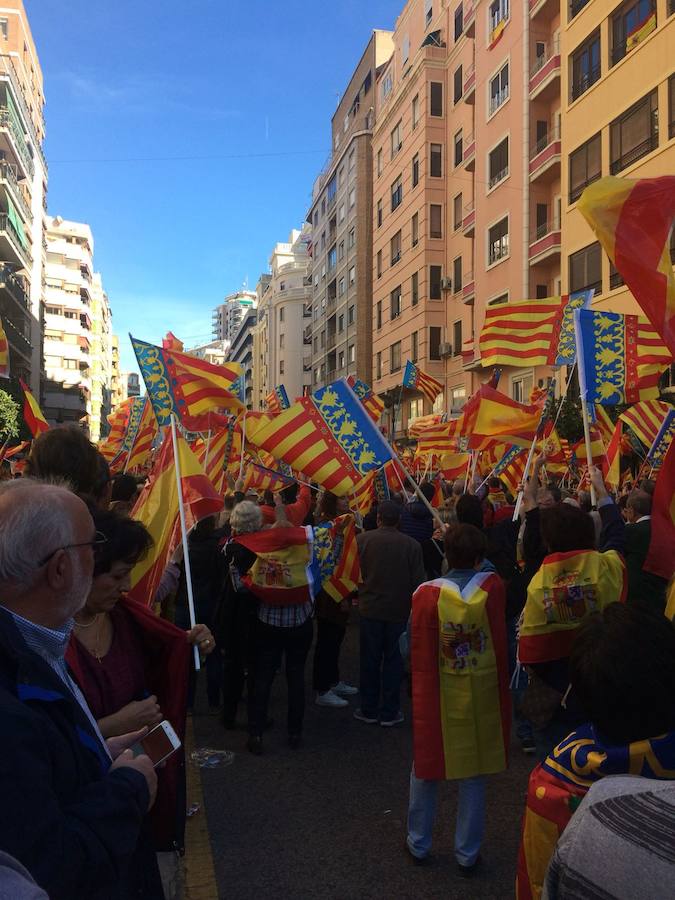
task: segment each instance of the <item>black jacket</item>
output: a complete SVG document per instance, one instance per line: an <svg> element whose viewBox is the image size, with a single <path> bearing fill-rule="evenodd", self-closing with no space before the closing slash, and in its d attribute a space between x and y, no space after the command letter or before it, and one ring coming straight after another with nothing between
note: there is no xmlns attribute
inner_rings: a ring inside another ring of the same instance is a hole
<svg viewBox="0 0 675 900"><path fill-rule="evenodd" d="M163 897L154 854L142 837L142 826L149 799L145 778L128 767L109 772L110 762L84 711L49 665L27 647L9 614L0 607L0 795L3 799L0 820L0 848L18 859L53 900L107 900L136 897L152 898Z"/></svg>

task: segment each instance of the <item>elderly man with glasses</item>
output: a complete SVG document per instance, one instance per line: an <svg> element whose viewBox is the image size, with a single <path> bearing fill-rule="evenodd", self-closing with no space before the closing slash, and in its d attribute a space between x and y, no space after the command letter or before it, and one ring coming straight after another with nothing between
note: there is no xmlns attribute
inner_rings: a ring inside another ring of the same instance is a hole
<svg viewBox="0 0 675 900"><path fill-rule="evenodd" d="M92 581L95 545L106 539L96 532L85 503L64 488L24 479L0 485L0 733L4 736L0 762L0 789L4 813L0 820L0 849L17 858L54 900L77 897L97 898L163 897L155 857L142 835L142 822L155 797L157 778L148 756L134 756L128 748L143 734L139 732L105 742L64 658L75 615L85 603Z"/></svg>

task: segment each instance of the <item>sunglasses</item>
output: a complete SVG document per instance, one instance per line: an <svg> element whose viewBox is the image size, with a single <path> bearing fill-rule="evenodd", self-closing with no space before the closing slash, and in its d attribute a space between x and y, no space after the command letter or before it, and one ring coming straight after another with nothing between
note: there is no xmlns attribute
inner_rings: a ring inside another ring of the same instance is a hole
<svg viewBox="0 0 675 900"><path fill-rule="evenodd" d="M47 564L56 553L62 550L67 550L82 547L91 547L94 552L98 546L106 543L107 539L106 535L99 531L95 531L95 538L90 541L65 545L54 549L38 563L38 568L40 568Z"/></svg>

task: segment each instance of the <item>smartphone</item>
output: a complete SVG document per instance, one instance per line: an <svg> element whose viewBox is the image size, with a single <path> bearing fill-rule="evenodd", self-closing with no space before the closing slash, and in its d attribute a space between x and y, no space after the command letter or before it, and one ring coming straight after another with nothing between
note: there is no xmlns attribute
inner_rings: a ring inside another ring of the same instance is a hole
<svg viewBox="0 0 675 900"><path fill-rule="evenodd" d="M155 768L180 748L181 743L172 726L166 719L149 731L147 735L130 748L135 756L145 754L150 758Z"/></svg>

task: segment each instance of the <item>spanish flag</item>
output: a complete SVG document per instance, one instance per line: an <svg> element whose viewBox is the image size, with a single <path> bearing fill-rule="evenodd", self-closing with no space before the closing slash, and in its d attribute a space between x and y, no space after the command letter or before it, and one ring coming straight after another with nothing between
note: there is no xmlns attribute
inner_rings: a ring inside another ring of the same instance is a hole
<svg viewBox="0 0 675 900"><path fill-rule="evenodd" d="M24 395L24 407L23 411L25 422L35 439L50 428L46 420L41 410L37 401L23 380L19 379Z"/></svg>
<svg viewBox="0 0 675 900"><path fill-rule="evenodd" d="M10 378L10 372L9 349L7 337L0 319L0 377L6 378Z"/></svg>
<svg viewBox="0 0 675 900"><path fill-rule="evenodd" d="M148 555L137 563L131 573L131 597L148 606L152 604L163 573L172 555L181 541L181 536L174 452L171 436L167 433L154 467L145 486L132 511L131 516L144 524L152 536L153 546ZM219 512L223 507L223 499L218 494L182 436L176 435L181 474L181 487L188 531L200 520Z"/></svg>
<svg viewBox="0 0 675 900"><path fill-rule="evenodd" d="M508 443L521 446L529 446L538 430L542 417L542 411L539 405L523 405L487 385L482 385L467 403L463 410L464 431L468 436L468 445L474 449L485 449L486 439L497 438L502 443Z"/></svg>
<svg viewBox="0 0 675 900"><path fill-rule="evenodd" d="M616 177L605 177L588 186L584 191L577 205L586 219L638 303L672 355L675 355L675 277L669 249L670 234L675 216L675 176L670 176L633 180Z"/></svg>
<svg viewBox="0 0 675 900"><path fill-rule="evenodd" d="M447 481L453 481L458 478L465 476L470 457L470 453L448 453L440 456L439 461L440 473L443 479Z"/></svg>
<svg viewBox="0 0 675 900"><path fill-rule="evenodd" d="M508 667L505 622L505 596L503 582L493 573L479 572L462 589L447 577L422 584L413 595L411 629L411 665L413 692L413 748L415 773L418 778L429 780L464 778L499 772L506 768L510 731L511 712L508 685Z"/></svg>
<svg viewBox="0 0 675 900"><path fill-rule="evenodd" d="M667 579L671 578L674 572L673 551L675 544L675 440L673 440L657 476L652 508L651 525L651 540L649 550L643 568L647 571Z"/></svg>
<svg viewBox="0 0 675 900"><path fill-rule="evenodd" d="M265 529L248 534L237 535L234 540L256 554L257 559L243 580L251 593L266 605L279 607L306 603L312 598L315 586L312 575L312 530L309 526L291 527Z"/></svg>

